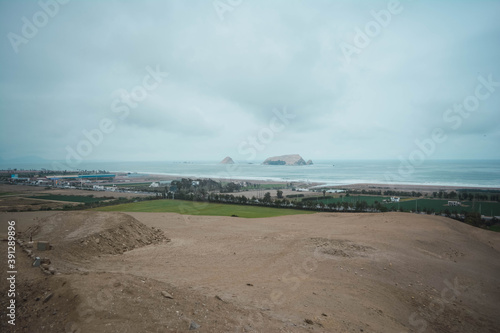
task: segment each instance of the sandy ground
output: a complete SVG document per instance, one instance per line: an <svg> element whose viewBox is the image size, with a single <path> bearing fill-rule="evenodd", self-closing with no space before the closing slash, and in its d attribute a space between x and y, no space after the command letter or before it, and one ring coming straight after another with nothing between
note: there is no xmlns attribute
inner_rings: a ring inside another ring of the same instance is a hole
<svg viewBox="0 0 500 333"><path fill-rule="evenodd" d="M21 256L18 276L19 326L10 332L188 332L191 324L201 325L192 331L210 332L497 332L500 322L496 308L500 302L500 234L472 227L447 218L399 213L371 214L341 214L325 213L257 219L177 215L170 213L82 213L43 213L0 213L3 234L6 220L17 218L19 230L41 221L42 225L61 225L42 234L44 238L52 238L61 251L49 252L58 274L46 276L38 269L30 268L27 256ZM145 234L143 227L135 234L125 226L139 224L162 231L170 241L138 245ZM96 256L97 244L132 244L135 248L120 254L113 254L107 250ZM62 254L68 240L73 241L71 251L80 255L70 258ZM102 227L93 229L91 220L101 225L110 219L109 230L104 234ZM77 251L76 245L94 243L93 251ZM161 291L168 291L174 299L163 297ZM129 239L116 237L123 234L130 235ZM5 329L4 313L0 328ZM54 297L44 302L51 292ZM7 246L2 241L2 252Z"/></svg>

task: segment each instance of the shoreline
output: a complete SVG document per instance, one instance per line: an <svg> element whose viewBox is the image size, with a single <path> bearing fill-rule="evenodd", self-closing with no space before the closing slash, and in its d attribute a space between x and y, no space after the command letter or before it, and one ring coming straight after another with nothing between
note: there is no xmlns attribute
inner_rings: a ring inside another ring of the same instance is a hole
<svg viewBox="0 0 500 333"><path fill-rule="evenodd" d="M223 174L215 175L194 175L156 172L126 171L108 171L115 174L117 178L112 182L107 182L102 184L120 184L165 181L170 181L182 178L200 179L211 179L222 182L247 182L253 184L286 184L293 183L294 187L302 187L320 190L325 188L330 189L340 189L365 190L369 191L380 190L413 191L429 193L440 191L454 191L462 189L470 190L493 191L500 191L500 185L493 185L489 186L470 184L443 184L429 183L425 184L411 183L386 183L378 181L371 182L362 180L349 182L349 179L344 183L333 183L327 180L309 179L286 179L275 177L247 177L243 176L227 177ZM0 170L0 173L12 173L12 170ZM17 170L18 174L29 171ZM28 172L33 172L33 169Z"/></svg>
<svg viewBox="0 0 500 333"><path fill-rule="evenodd" d="M166 174L162 173L141 172L137 172L138 177L128 177L126 172L115 172L117 177L124 176L129 180L135 178L136 182L159 181L169 181L181 178L189 178L193 179L197 178L212 179L218 181L232 181L249 182L255 184L282 184L293 183L299 185L317 189L326 188L364 190L386 190L409 191L427 192L428 193L437 192L441 190L446 191L455 191L460 189L475 190L481 190L500 191L500 186L496 187L492 187L468 185L450 185L428 184L412 184L390 183L358 183L334 185L327 182L317 181L278 180L270 178L266 179L254 179L245 177L239 178L225 178L205 176L183 175Z"/></svg>

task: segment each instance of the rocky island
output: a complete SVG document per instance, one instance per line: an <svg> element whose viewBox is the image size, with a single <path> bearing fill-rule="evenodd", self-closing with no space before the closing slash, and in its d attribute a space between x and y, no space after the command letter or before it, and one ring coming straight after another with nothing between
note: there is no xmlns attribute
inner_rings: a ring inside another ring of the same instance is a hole
<svg viewBox="0 0 500 333"><path fill-rule="evenodd" d="M228 156L224 158L219 164L233 164L235 163L231 157Z"/></svg>
<svg viewBox="0 0 500 333"><path fill-rule="evenodd" d="M312 164L312 162L310 159L306 164L306 161L298 154L292 154L290 155L286 155L271 157L267 158L263 163L265 165L291 165L296 166L301 165Z"/></svg>

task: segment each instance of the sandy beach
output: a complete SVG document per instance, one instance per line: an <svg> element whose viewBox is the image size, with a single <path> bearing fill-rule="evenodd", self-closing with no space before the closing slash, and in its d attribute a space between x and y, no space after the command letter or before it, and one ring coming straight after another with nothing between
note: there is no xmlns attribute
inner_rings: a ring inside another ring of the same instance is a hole
<svg viewBox="0 0 500 333"><path fill-rule="evenodd" d="M294 187L319 188L324 187L341 189L372 190L386 190L409 191L418 191L424 193L430 193L441 190L446 191L461 189L500 190L500 187L462 186L436 185L414 184L373 183L360 183L341 185L326 185L326 183L318 182L293 182ZM134 177L134 182L167 181L177 180L183 178L197 179L199 177L191 176L183 176L159 174L140 174L140 176ZM248 182L254 184L281 184L285 185L291 183L286 181L266 180L244 179L212 178L214 180L224 182L232 181L237 182ZM120 183L126 180L130 182L130 178L125 173L117 173L116 183Z"/></svg>

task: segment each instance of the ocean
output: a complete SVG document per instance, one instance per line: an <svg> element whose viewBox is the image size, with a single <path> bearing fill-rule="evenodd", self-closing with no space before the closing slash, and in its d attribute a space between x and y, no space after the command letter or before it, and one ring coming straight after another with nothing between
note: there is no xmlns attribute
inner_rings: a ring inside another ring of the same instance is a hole
<svg viewBox="0 0 500 333"><path fill-rule="evenodd" d="M175 175L180 177L221 178L232 180L246 179L251 180L259 180L315 182L325 183L329 185L343 185L359 183L430 185L500 188L500 160L443 160L425 161L420 165L414 166L409 163L396 160L338 160L336 161L314 161L314 165L300 166L275 166L244 162L231 165L222 165L217 162L204 161L200 162L82 162L77 168L84 170L106 170L112 172L130 172ZM34 168L44 168L51 169L50 163L35 163L22 165L5 165L1 167Z"/></svg>

